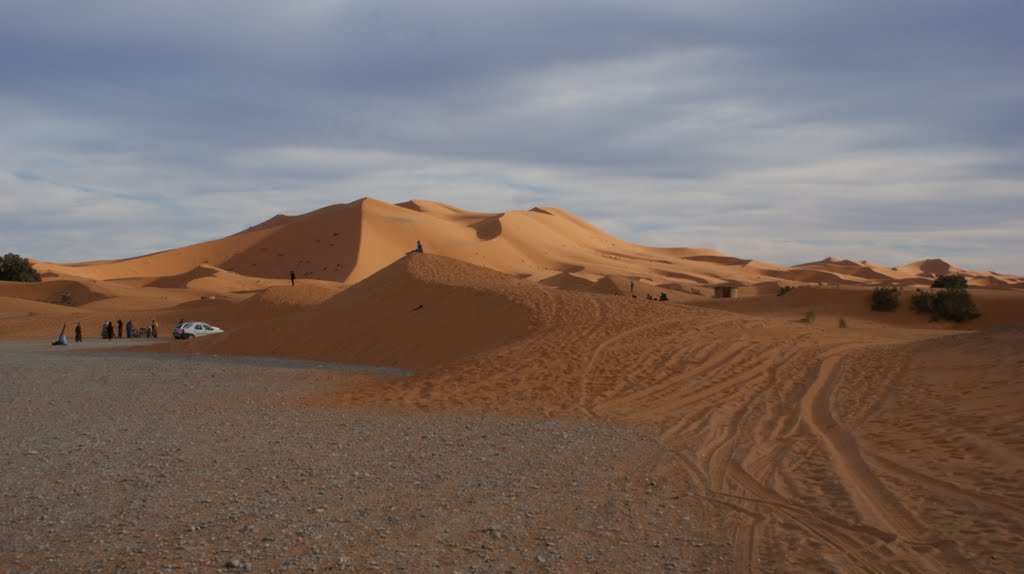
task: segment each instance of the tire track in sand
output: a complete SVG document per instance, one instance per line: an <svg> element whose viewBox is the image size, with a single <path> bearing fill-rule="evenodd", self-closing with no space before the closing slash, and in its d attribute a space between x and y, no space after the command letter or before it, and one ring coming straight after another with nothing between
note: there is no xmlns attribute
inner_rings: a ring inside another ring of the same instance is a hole
<svg viewBox="0 0 1024 574"><path fill-rule="evenodd" d="M835 467L836 475L841 481L856 509L865 523L875 525L889 532L918 552L938 570L947 565L934 564L926 549L939 549L943 560L967 568L969 564L950 541L930 540L930 531L913 516L885 486L864 459L856 439L833 417L830 404L835 382L834 372L837 365L843 358L842 354L836 353L824 358L815 381L801 402L801 416L826 449Z"/></svg>

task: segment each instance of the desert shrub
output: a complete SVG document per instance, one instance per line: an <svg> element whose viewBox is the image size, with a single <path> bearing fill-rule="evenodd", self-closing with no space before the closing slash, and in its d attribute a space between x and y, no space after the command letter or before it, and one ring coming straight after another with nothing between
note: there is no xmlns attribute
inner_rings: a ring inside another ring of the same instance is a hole
<svg viewBox="0 0 1024 574"><path fill-rule="evenodd" d="M899 303L899 289L896 287L876 287L872 294L872 302L871 309L877 311L888 311L896 309Z"/></svg>
<svg viewBox="0 0 1024 574"><path fill-rule="evenodd" d="M659 301L667 301L669 300L667 295L665 292L661 292L659 297Z"/></svg>
<svg viewBox="0 0 1024 574"><path fill-rule="evenodd" d="M37 282L41 281L41 277L28 260L14 253L6 253L0 263L0 280L8 281L31 282Z"/></svg>
<svg viewBox="0 0 1024 574"><path fill-rule="evenodd" d="M920 313L931 313L934 305L933 304L934 294L930 292L919 289L918 288L911 297L910 304L911 309Z"/></svg>
<svg viewBox="0 0 1024 574"><path fill-rule="evenodd" d="M777 296L782 296L789 292L793 290L795 288L792 286L781 286L778 291Z"/></svg>
<svg viewBox="0 0 1024 574"><path fill-rule="evenodd" d="M963 275L944 275L936 278L932 285L933 288L956 289L966 289L968 286L966 277Z"/></svg>
<svg viewBox="0 0 1024 574"><path fill-rule="evenodd" d="M847 327L847 323L845 319L845 318L840 317L838 321L838 327L841 328L845 328Z"/></svg>
<svg viewBox="0 0 1024 574"><path fill-rule="evenodd" d="M920 313L928 313L932 321L942 319L957 322L963 322L979 317L980 313L967 290L963 288L948 288L933 292L917 290L911 300L911 308Z"/></svg>
<svg viewBox="0 0 1024 574"><path fill-rule="evenodd" d="M956 322L963 322L979 317L980 313L967 290L963 289L944 289L935 294L934 305L932 316Z"/></svg>
<svg viewBox="0 0 1024 574"><path fill-rule="evenodd" d="M808 310L805 314L803 321L808 324L813 324L816 319L816 312L813 310Z"/></svg>

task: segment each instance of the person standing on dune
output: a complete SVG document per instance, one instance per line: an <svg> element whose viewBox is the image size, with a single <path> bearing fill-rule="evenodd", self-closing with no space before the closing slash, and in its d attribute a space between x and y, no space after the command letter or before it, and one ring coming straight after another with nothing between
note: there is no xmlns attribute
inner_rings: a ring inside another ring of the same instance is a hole
<svg viewBox="0 0 1024 574"><path fill-rule="evenodd" d="M82 330L80 322L76 324L75 331L75 342L81 342L83 341L82 336Z"/></svg>
<svg viewBox="0 0 1024 574"><path fill-rule="evenodd" d="M291 271L290 273L290 277L291 285L294 286L295 284L295 279L296 277L294 271Z"/></svg>

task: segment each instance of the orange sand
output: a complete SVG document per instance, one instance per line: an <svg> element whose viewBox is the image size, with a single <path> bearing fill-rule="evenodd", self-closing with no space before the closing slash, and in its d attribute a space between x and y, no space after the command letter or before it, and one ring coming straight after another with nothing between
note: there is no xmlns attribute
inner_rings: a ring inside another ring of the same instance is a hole
<svg viewBox="0 0 1024 574"><path fill-rule="evenodd" d="M307 376L336 380L336 392L296 399L311 406L475 413L583 419L635 427L663 441L673 454L659 463L655 478L708 501L721 515L719 536L733 546L740 564L765 571L944 572L1024 570L1024 365L1024 278L959 269L941 260L928 260L892 269L870 263L831 259L790 267L732 257L710 250L649 248L621 241L556 208L483 215L420 199L395 206L367 199L294 217L279 216L231 237L132 259L71 264L37 263L48 279L37 285L0 284L0 339L54 339L62 324L82 321L87 338L94 338L103 319L159 320L165 338L178 319L208 321L227 329L226 334L192 341L172 341L146 351L262 355L415 368L416 376L371 380L316 370ZM907 309L910 291L947 272L965 272L983 317L964 325L937 324ZM901 309L886 314L870 311L870 289L879 284L905 285ZM712 287L724 281L742 285L739 300L711 300ZM774 294L781 284L799 287L781 298ZM807 310L816 311L815 324L799 322ZM419 238L427 253L407 255ZM287 281L290 269L299 276L295 288ZM647 301L665 291L669 302Z"/></svg>

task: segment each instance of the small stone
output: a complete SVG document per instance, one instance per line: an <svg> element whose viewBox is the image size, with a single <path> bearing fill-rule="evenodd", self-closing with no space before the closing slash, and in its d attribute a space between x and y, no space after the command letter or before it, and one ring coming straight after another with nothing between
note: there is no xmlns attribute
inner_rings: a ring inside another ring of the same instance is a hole
<svg viewBox="0 0 1024 574"><path fill-rule="evenodd" d="M236 559L232 559L225 562L225 567L231 569L237 569L241 568L242 564L240 560Z"/></svg>

